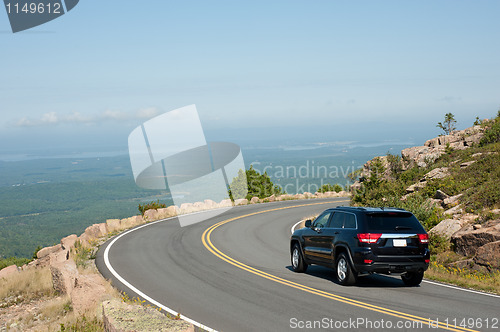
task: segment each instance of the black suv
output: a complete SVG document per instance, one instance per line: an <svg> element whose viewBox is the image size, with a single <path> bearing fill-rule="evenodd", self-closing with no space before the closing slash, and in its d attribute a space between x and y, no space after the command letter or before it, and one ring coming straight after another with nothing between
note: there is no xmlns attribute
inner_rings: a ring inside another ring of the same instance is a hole
<svg viewBox="0 0 500 332"><path fill-rule="evenodd" d="M429 264L430 254L428 247L429 238L427 233L414 215L404 209L390 208L341 207L324 210L313 222L307 220L304 228L296 230L291 237L290 247L292 268L296 272L304 272L309 264L316 264L336 269L338 281L343 285L350 285L356 282L358 275L376 273L389 274L393 273L400 274L404 283L409 286L419 285Z"/></svg>

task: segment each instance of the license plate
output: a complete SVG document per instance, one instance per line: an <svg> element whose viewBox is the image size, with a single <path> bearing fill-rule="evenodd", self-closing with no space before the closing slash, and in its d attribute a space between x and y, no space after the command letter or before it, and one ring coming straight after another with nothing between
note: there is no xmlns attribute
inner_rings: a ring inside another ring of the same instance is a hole
<svg viewBox="0 0 500 332"><path fill-rule="evenodd" d="M393 246L396 247L405 247L407 246L407 242L406 239L393 239Z"/></svg>

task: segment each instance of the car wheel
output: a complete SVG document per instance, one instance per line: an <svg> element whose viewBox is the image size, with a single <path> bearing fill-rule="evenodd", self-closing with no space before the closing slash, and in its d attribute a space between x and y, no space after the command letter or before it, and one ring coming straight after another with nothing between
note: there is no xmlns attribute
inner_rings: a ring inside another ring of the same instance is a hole
<svg viewBox="0 0 500 332"><path fill-rule="evenodd" d="M355 283L356 283L357 275L353 270L351 265L348 259L347 258L345 253L341 253L338 257L337 259L336 266L337 278L339 283L343 285L351 285Z"/></svg>
<svg viewBox="0 0 500 332"><path fill-rule="evenodd" d="M401 275L401 277L406 286L416 286L420 284L423 278L424 274L424 272L423 271L420 271L416 272L405 272L407 273Z"/></svg>
<svg viewBox="0 0 500 332"><path fill-rule="evenodd" d="M292 268L295 272L304 272L306 271L308 266L306 262L304 260L301 252L299 244L295 244L292 250L291 256L291 260Z"/></svg>

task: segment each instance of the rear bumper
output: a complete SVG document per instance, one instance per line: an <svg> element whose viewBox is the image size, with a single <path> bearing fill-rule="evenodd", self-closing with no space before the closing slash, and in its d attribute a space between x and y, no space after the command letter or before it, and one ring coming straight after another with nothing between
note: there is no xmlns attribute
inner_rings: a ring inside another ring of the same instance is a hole
<svg viewBox="0 0 500 332"><path fill-rule="evenodd" d="M429 265L430 251L426 248L421 255L417 255L405 256L401 255L395 256L377 256L370 252L359 252L355 254L354 261L354 269L359 273L380 273L384 274L423 271L427 270Z"/></svg>
<svg viewBox="0 0 500 332"><path fill-rule="evenodd" d="M398 273L412 272L423 271L427 270L429 264L424 262L418 263L396 262L386 263L374 262L367 264L355 264L355 269L360 273L379 273L383 274Z"/></svg>

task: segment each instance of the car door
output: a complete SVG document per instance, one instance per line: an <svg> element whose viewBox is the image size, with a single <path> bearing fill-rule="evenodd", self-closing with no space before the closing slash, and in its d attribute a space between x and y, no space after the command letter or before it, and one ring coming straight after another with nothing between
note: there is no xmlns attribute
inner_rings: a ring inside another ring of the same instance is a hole
<svg viewBox="0 0 500 332"><path fill-rule="evenodd" d="M307 260L312 262L321 264L325 262L331 255L331 250L325 249L325 241L328 241L325 237L324 231L325 231L331 216L331 212L327 211L316 218L310 228L306 229L303 235L304 243L304 254Z"/></svg>
<svg viewBox="0 0 500 332"><path fill-rule="evenodd" d="M340 236L343 229L344 221L346 217L344 213L339 211L335 211L332 215L328 224L324 232L324 240L323 244L324 250L329 252L329 256L327 258L324 263L329 266L334 265L334 245L336 242L336 238Z"/></svg>
<svg viewBox="0 0 500 332"><path fill-rule="evenodd" d="M330 216L329 220L327 224L321 228L318 235L315 236L314 250L316 255L315 258L318 263L325 266L331 267L333 263L333 248L334 248L333 244L335 240L342 228L344 220L344 214L341 212L332 212Z"/></svg>
<svg viewBox="0 0 500 332"><path fill-rule="evenodd" d="M336 212L338 218L332 218L331 221L332 226L335 231L334 234L335 235L331 242L334 246L334 250L332 260L335 255L335 248L342 247L347 249L352 248L353 244L357 244L357 220L355 214L348 212Z"/></svg>

